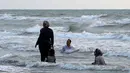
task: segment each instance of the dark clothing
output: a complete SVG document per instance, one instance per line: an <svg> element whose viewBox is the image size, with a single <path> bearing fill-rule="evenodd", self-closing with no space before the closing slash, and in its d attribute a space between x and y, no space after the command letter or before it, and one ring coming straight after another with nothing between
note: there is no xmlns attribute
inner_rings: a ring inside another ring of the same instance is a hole
<svg viewBox="0 0 130 73"><path fill-rule="evenodd" d="M54 63L56 63L55 52L54 48L52 49L50 49L48 53L47 62Z"/></svg>
<svg viewBox="0 0 130 73"><path fill-rule="evenodd" d="M95 57L100 56L102 56L104 54L100 51L102 50L96 49L94 53Z"/></svg>
<svg viewBox="0 0 130 73"><path fill-rule="evenodd" d="M50 49L48 53L48 56L55 56L55 52L54 48L52 49Z"/></svg>
<svg viewBox="0 0 130 73"><path fill-rule="evenodd" d="M52 45L53 47L54 41L54 37L52 29L48 28L43 28L40 30L40 34L38 39L36 45L43 45L43 43Z"/></svg>
<svg viewBox="0 0 130 73"><path fill-rule="evenodd" d="M45 61L45 58L47 58L49 49L51 49L51 45L52 47L54 43L54 37L52 29L48 28L43 28L40 30L40 34L38 39L36 43L36 45L39 45L39 49L41 54L41 61Z"/></svg>
<svg viewBox="0 0 130 73"><path fill-rule="evenodd" d="M106 64L103 57L102 56L103 54L101 50L97 49L94 51L95 61L91 64L96 65L106 65Z"/></svg>
<svg viewBox="0 0 130 73"><path fill-rule="evenodd" d="M44 63L45 59L46 57L47 59L49 49L51 48L51 45L47 44L42 44L44 45L39 45L39 49L41 56L41 61L43 61Z"/></svg>

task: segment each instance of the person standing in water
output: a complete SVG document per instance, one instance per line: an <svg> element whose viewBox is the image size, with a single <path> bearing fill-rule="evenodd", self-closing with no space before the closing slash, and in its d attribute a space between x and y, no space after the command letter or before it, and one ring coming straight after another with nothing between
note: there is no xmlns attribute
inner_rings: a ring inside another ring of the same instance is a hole
<svg viewBox="0 0 130 73"><path fill-rule="evenodd" d="M39 45L39 49L41 56L41 61L44 62L45 62L48 56L48 53L51 48L52 46L53 48L54 41L54 37L53 30L49 28L49 22L48 21L44 21L43 23L43 27L40 31L40 34L36 43L35 47L36 49L37 45Z"/></svg>

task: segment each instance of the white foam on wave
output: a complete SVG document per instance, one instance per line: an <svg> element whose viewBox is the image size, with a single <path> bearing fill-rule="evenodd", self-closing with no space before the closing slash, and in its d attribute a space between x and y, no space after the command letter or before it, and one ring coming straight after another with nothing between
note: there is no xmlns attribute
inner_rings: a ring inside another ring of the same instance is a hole
<svg viewBox="0 0 130 73"><path fill-rule="evenodd" d="M7 54L0 57L1 58L6 58L14 56L13 54Z"/></svg>
<svg viewBox="0 0 130 73"><path fill-rule="evenodd" d="M43 22L43 20L56 21L65 21L74 17L42 17L28 16L18 16L14 14L8 14L4 13L6 14L0 14L0 20L24 20L28 19L35 20L42 20Z"/></svg>
<svg viewBox="0 0 130 73"><path fill-rule="evenodd" d="M0 16L5 15L13 15L15 14L3 13L5 14L0 14Z"/></svg>
<svg viewBox="0 0 130 73"><path fill-rule="evenodd" d="M125 35L111 33L107 33L97 34L86 32L85 31L81 33L74 33L70 32L66 33L57 33L56 36L64 38L81 38L94 39L115 39L126 40L130 40L130 37L129 36L124 34Z"/></svg>
<svg viewBox="0 0 130 73"><path fill-rule="evenodd" d="M0 19L12 19L12 17L13 19L12 14L1 14L0 17Z"/></svg>
<svg viewBox="0 0 130 73"><path fill-rule="evenodd" d="M128 18L124 18L126 19L123 19L111 21L111 23L124 24L130 24L130 19Z"/></svg>
<svg viewBox="0 0 130 73"><path fill-rule="evenodd" d="M90 65L76 64L60 64L59 66L64 69L71 70L99 70L97 71L101 70L100 71L110 70L114 70L117 71L115 70L119 71L117 70L123 71L128 69L124 67L120 67L115 65L116 66L112 65L114 66L108 65Z"/></svg>
<svg viewBox="0 0 130 73"><path fill-rule="evenodd" d="M20 20L33 19L41 19L39 17L35 17L25 16L16 16L13 14L0 14L0 20Z"/></svg>
<svg viewBox="0 0 130 73"><path fill-rule="evenodd" d="M40 32L40 30L42 27L37 24L37 25L34 26L27 29L26 28L26 32L35 32L33 33L37 32Z"/></svg>
<svg viewBox="0 0 130 73"><path fill-rule="evenodd" d="M4 31L0 31L0 35L1 37L4 36L10 36L15 35L15 33L9 32L5 30Z"/></svg>
<svg viewBox="0 0 130 73"><path fill-rule="evenodd" d="M103 16L107 16L107 14L102 14L98 15L82 15L81 18L86 18L91 19L95 19L99 18Z"/></svg>
<svg viewBox="0 0 130 73"><path fill-rule="evenodd" d="M105 20L97 19L92 21L91 25L88 26L90 27L99 27L103 26L116 25L121 24L119 25L130 24L130 19L128 18L123 18L125 19L116 20L112 20L108 21L107 19L107 21Z"/></svg>
<svg viewBox="0 0 130 73"><path fill-rule="evenodd" d="M38 24L34 26L27 29L26 28L26 32L37 33L35 32L40 32L40 30L42 27L43 26L39 26ZM70 28L64 27L49 27L52 28L54 32L67 32L69 29Z"/></svg>
<svg viewBox="0 0 130 73"><path fill-rule="evenodd" d="M89 65L77 63L54 63L40 62L31 62L27 63L26 67L30 67L28 68L33 67L58 67L63 69L72 70L96 70L100 71L98 70L102 71L109 70L113 70L117 71L120 70L121 71L128 70L128 68L126 67L114 65Z"/></svg>
<svg viewBox="0 0 130 73"><path fill-rule="evenodd" d="M54 21L58 20L59 22L59 20L71 18L72 17L39 17L25 16L17 16L13 14L8 14L4 13L6 14L0 14L0 20L24 20L28 19L37 20L49 20Z"/></svg>
<svg viewBox="0 0 130 73"><path fill-rule="evenodd" d="M99 27L108 26L112 26L120 24L126 24L130 23L130 19L126 19L118 20L111 20L113 21L109 20L111 21L99 19L94 21L93 21L91 25L88 26L91 27ZM116 23L116 24L115 25L115 23Z"/></svg>
<svg viewBox="0 0 130 73"><path fill-rule="evenodd" d="M75 17L41 17L27 16L17 16L13 14L8 14L4 13L6 14L0 14L0 20L28 20L26 19L34 20L38 20L45 21L43 20L54 21L62 21L63 22L71 19Z"/></svg>
<svg viewBox="0 0 130 73"><path fill-rule="evenodd" d="M107 16L107 14L93 15L83 15L80 17L66 17L68 16L60 17L41 17L27 16L17 16L13 14L0 14L0 20L24 20L28 19L35 20L40 20L44 21L43 20L53 21L57 21L61 22L59 21L66 22L70 21L75 22L79 22L79 21L82 22L84 21L84 23L86 19L87 20L97 19L103 16ZM78 21L77 21L77 20L78 20Z"/></svg>
<svg viewBox="0 0 130 73"><path fill-rule="evenodd" d="M6 54L0 57L1 61L2 60L14 57L19 57L21 56L17 55L9 53L10 54Z"/></svg>
<svg viewBox="0 0 130 73"><path fill-rule="evenodd" d="M59 64L55 63L51 63L43 62L36 61L38 62L30 62L26 64L26 67L44 67L53 66L57 66Z"/></svg>
<svg viewBox="0 0 130 73"><path fill-rule="evenodd" d="M65 45L67 39L70 38L72 41L72 46L73 46L77 49L79 49L79 52L94 52L95 49L98 48L102 50L105 56L117 56L128 57L126 58L130 57L130 52L129 47L130 49L129 42L129 38L125 38L126 35L120 35L119 33L119 35L111 33L98 34L94 34L85 32L81 33L77 33L67 32L69 33L65 33L57 34L56 37L57 40L61 40L60 41L56 41L56 44L61 44L62 46L58 46L58 45L55 47L61 49L63 48L61 47ZM128 41L123 41L126 40Z"/></svg>
<svg viewBox="0 0 130 73"><path fill-rule="evenodd" d="M55 32L65 32L69 31L69 28L65 27L51 27L54 31Z"/></svg>
<svg viewBox="0 0 130 73"><path fill-rule="evenodd" d="M30 69L18 67L10 66L5 66L1 65L0 67L0 71L3 71L11 73L30 73L29 70Z"/></svg>
<svg viewBox="0 0 130 73"><path fill-rule="evenodd" d="M121 48L114 48L108 49L106 53L103 55L112 56L119 56L126 57L130 58L130 53L129 46L128 48L126 47L125 49ZM129 45L125 45L127 46Z"/></svg>
<svg viewBox="0 0 130 73"><path fill-rule="evenodd" d="M99 20L97 20L93 22L89 27L97 27L101 26L108 25L106 22ZM110 25L110 24L109 23L109 25Z"/></svg>

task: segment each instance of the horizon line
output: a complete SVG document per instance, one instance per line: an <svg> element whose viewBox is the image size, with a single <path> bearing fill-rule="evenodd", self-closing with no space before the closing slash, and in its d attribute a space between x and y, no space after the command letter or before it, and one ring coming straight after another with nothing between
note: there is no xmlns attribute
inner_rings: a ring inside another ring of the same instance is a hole
<svg viewBox="0 0 130 73"><path fill-rule="evenodd" d="M101 8L97 8L93 9L95 8L89 9L74 9L76 8L70 9L58 9L60 8L54 9L37 9L25 8L26 9L22 8L18 8L20 9L14 8L10 9L12 8L6 9L7 8L3 9L0 9L1 10L130 10L130 9L120 8L111 9L105 8L107 9L103 8L99 9Z"/></svg>

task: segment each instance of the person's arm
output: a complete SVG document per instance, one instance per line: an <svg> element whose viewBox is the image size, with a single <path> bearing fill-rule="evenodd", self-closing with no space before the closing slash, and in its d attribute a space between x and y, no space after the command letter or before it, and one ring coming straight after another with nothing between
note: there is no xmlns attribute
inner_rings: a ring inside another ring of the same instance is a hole
<svg viewBox="0 0 130 73"><path fill-rule="evenodd" d="M40 32L39 36L35 45L35 49L39 43L41 36L41 29Z"/></svg>
<svg viewBox="0 0 130 73"><path fill-rule="evenodd" d="M96 56L95 59L93 63L91 64L94 65L96 64Z"/></svg>
<svg viewBox="0 0 130 73"><path fill-rule="evenodd" d="M35 49L39 43L40 36L39 36L35 45Z"/></svg>

